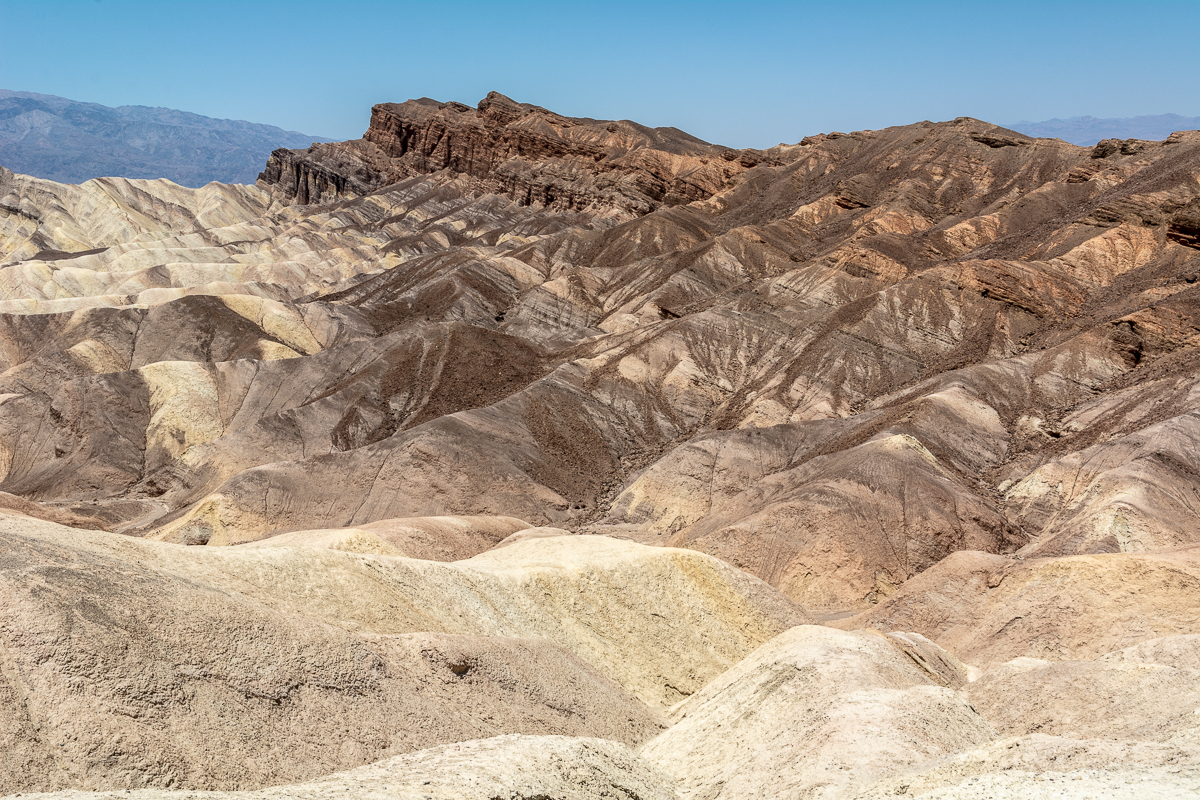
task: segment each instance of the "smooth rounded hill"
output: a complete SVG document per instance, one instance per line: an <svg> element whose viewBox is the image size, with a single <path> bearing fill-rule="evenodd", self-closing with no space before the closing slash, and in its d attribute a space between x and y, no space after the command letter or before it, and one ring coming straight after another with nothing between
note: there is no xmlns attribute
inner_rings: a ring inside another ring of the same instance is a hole
<svg viewBox="0 0 1200 800"><path fill-rule="evenodd" d="M1 634L6 644L2 689L0 787L10 792L71 786L245 788L302 780L430 745L514 733L597 736L634 745L662 729L658 711L692 693L775 634L809 617L764 583L707 556L588 535L527 540L453 564L304 547L188 548L75 529L8 514L0 531Z"/></svg>

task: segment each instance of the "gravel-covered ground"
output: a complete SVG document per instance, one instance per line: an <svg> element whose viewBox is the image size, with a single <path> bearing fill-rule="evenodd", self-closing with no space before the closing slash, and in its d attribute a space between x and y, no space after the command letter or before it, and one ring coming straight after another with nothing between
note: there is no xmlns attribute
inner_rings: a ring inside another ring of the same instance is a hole
<svg viewBox="0 0 1200 800"><path fill-rule="evenodd" d="M1115 771L1088 769L1064 773L1008 772L976 776L956 784L913 793L904 789L904 784L890 785L859 796L856 800L880 800L885 797L907 796L941 800L1116 800L1182 800L1200 796L1200 767L1170 767Z"/></svg>

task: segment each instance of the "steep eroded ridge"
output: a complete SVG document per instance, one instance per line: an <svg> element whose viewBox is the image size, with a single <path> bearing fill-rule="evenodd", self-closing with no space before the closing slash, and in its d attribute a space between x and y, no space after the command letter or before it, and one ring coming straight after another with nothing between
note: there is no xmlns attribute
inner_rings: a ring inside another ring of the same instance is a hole
<svg viewBox="0 0 1200 800"><path fill-rule="evenodd" d="M284 202L315 203L362 194L409 177L447 170L477 179L482 190L504 194L523 203L572 210L614 210L643 214L662 205L676 205L708 197L725 187L732 176L764 159L763 154L714 146L673 128L648 128L629 121L607 121L565 117L531 104L521 104L493 91L473 109L458 102L441 103L427 98L373 106L369 128L361 140L310 147L304 150L276 149L260 179Z"/></svg>

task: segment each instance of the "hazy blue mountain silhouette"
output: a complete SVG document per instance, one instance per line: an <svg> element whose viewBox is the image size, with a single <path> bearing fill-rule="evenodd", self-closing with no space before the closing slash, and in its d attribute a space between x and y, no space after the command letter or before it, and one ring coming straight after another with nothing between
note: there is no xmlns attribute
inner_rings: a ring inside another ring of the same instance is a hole
<svg viewBox="0 0 1200 800"><path fill-rule="evenodd" d="M13 171L66 183L79 183L95 177L166 178L185 186L199 187L213 180L228 183L253 183L273 150L279 147L302 148L328 139L246 121L217 119L173 109L129 106L115 108L48 95L0 90L0 165Z"/></svg>
<svg viewBox="0 0 1200 800"><path fill-rule="evenodd" d="M1107 138L1161 140L1176 131L1200 129L1200 117L1185 117L1175 114L1161 114L1118 119L1085 116L1034 122L1025 121L1004 125L1009 129L1035 137L1059 138L1078 145L1090 146Z"/></svg>

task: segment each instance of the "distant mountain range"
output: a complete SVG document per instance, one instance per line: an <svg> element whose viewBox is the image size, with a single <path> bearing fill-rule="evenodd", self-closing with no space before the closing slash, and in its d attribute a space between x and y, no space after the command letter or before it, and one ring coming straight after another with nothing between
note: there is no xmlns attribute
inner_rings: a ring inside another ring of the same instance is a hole
<svg viewBox="0 0 1200 800"><path fill-rule="evenodd" d="M75 184L97 177L166 178L185 186L198 187L215 180L226 183L254 183L272 151L278 147L301 148L330 139L245 121L217 119L178 110L137 106L110 107L42 94L0 90L0 165L19 173Z"/></svg>
<svg viewBox="0 0 1200 800"><path fill-rule="evenodd" d="M1186 117L1175 114L1161 114L1118 119L1085 116L1034 122L1025 121L1004 125L1010 129L1034 137L1057 138L1079 145L1090 146L1106 138L1162 140L1175 131L1200 129L1200 117Z"/></svg>

